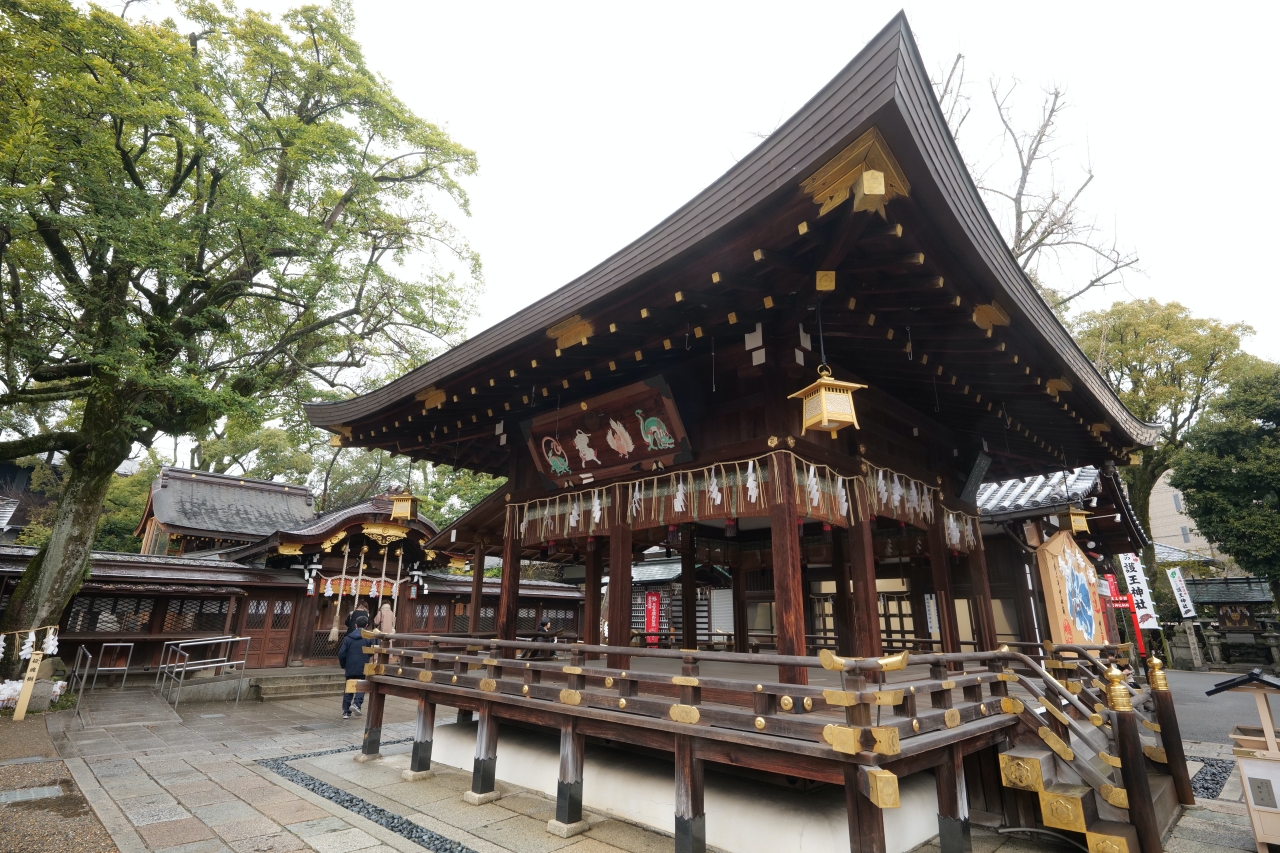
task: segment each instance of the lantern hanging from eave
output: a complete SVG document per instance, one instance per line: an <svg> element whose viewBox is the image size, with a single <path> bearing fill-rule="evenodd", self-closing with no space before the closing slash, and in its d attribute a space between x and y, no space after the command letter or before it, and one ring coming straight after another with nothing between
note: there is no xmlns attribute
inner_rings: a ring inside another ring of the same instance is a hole
<svg viewBox="0 0 1280 853"><path fill-rule="evenodd" d="M802 436L810 428L829 432L834 440L839 429L849 425L859 428L853 400L853 392L868 386L831 379L831 368L824 364L818 367L819 380L788 397L800 398L802 402Z"/></svg>
<svg viewBox="0 0 1280 853"><path fill-rule="evenodd" d="M1069 512L1071 527L1073 533L1090 533L1087 523L1088 514L1082 509L1072 507Z"/></svg>

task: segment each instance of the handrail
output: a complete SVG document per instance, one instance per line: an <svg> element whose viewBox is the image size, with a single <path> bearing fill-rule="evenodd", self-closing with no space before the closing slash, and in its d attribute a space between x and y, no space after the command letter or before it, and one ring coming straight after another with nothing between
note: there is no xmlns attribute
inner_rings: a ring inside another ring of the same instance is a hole
<svg viewBox="0 0 1280 853"><path fill-rule="evenodd" d="M77 688L76 710L73 716L80 719L82 726L82 730L87 726L82 714L84 689L92 663L93 656L83 644L78 649L71 672L73 683ZM81 673L81 665L82 659L84 665Z"/></svg>
<svg viewBox="0 0 1280 853"><path fill-rule="evenodd" d="M175 711L180 703L181 691L187 672L226 667L239 673L235 703L238 704L242 692L244 678L251 642L250 637L221 637L204 640L186 641L173 649L170 662L162 673L164 680L162 690L166 702L172 700ZM199 660L193 665L191 661L191 651L193 647L221 645L225 646L223 655L219 657ZM238 661L232 659L232 646L244 642L244 653L242 658Z"/></svg>
<svg viewBox="0 0 1280 853"><path fill-rule="evenodd" d="M229 634L211 638L198 638L182 640L171 640L164 643L161 650L161 654L154 687L160 687L162 674L166 666L170 665L170 658L175 648L180 648L188 644L197 644L209 641L219 641L232 639L236 635Z"/></svg>

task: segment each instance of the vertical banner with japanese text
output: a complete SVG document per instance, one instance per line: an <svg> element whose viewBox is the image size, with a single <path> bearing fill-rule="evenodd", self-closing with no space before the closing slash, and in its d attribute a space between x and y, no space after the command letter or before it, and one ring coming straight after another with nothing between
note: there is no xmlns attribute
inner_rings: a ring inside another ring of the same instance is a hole
<svg viewBox="0 0 1280 853"><path fill-rule="evenodd" d="M1153 607L1153 601L1142 564L1138 556L1132 553L1118 554L1120 566L1125 578L1129 593L1133 598L1133 607L1137 617L1139 628L1145 630L1155 630L1159 628L1158 617Z"/></svg>
<svg viewBox="0 0 1280 853"><path fill-rule="evenodd" d="M658 643L658 635L661 630L661 592L648 591L645 596L645 621L646 645L656 647Z"/></svg>
<svg viewBox="0 0 1280 853"><path fill-rule="evenodd" d="M1179 568L1175 567L1166 570L1173 592L1183 618L1192 618L1196 616L1196 610Z"/></svg>

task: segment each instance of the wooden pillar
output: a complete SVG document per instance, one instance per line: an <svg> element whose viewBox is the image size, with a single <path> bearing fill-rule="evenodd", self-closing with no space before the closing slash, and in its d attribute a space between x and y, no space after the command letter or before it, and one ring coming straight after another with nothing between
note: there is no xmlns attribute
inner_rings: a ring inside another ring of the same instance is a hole
<svg viewBox="0 0 1280 853"><path fill-rule="evenodd" d="M947 547L943 525L945 516L939 504L927 533L930 563L942 648L943 653L955 653L961 651L951 582L950 558Z"/></svg>
<svg viewBox="0 0 1280 853"><path fill-rule="evenodd" d="M693 739L690 735L676 734L675 739L675 853L705 853L706 849L704 802L704 760L694 756Z"/></svg>
<svg viewBox="0 0 1280 853"><path fill-rule="evenodd" d="M772 458L772 475L776 499L770 508L775 605L775 628L777 635L778 655L806 655L804 608L805 600L801 567L801 548L797 526L799 511L795 497L795 474L792 458L786 453L773 453ZM807 684L807 670L802 667L779 667L779 678L782 683Z"/></svg>
<svg viewBox="0 0 1280 853"><path fill-rule="evenodd" d="M408 773L413 774L425 774L430 771L432 746L435 717L435 704L428 700L424 692L417 700L417 714L412 746L411 758Z"/></svg>
<svg viewBox="0 0 1280 853"><path fill-rule="evenodd" d="M860 766L850 763L844 763L845 795L849 829L851 853L885 853L887 848L884 830L883 815L881 809L873 804L861 790L859 784Z"/></svg>
<svg viewBox="0 0 1280 853"><path fill-rule="evenodd" d="M616 492L614 508L618 514L610 531L609 544L610 550L609 613L608 620L609 632L609 646L625 647L630 645L632 625L632 532L625 518L625 506L621 492ZM608 656L607 665L612 668L625 669L630 665L630 654L613 654Z"/></svg>
<svg viewBox="0 0 1280 853"><path fill-rule="evenodd" d="M1022 551L1019 543L1014 546L1018 548L1014 582L1015 600L1018 615L1020 640L1024 642L1037 643L1041 641L1037 631L1037 622L1035 612L1033 575L1038 571L1033 554Z"/></svg>
<svg viewBox="0 0 1280 853"><path fill-rule="evenodd" d="M868 515L853 522L848 531L848 554L850 579L852 583L851 600L852 606L853 654L862 657L880 657L883 653L878 595L876 587L873 535L874 516ZM863 507L858 505L858 515L863 516Z"/></svg>
<svg viewBox="0 0 1280 853"><path fill-rule="evenodd" d="M556 817L548 826L549 831L564 838L587 830L587 825L582 816L582 788L585 738L577 728L577 718L570 717L561 725L559 774L557 788Z"/></svg>
<svg viewBox="0 0 1280 853"><path fill-rule="evenodd" d="M970 605L975 617L977 649L981 651L995 650L998 644L988 572L980 527L974 523L978 527L976 539L977 545L969 552L968 560L972 594Z"/></svg>
<svg viewBox="0 0 1280 853"><path fill-rule="evenodd" d="M601 591L604 554L600 542L596 541L593 549L586 550L584 564L585 572L584 621L582 636L585 643L589 645L600 645Z"/></svg>
<svg viewBox="0 0 1280 853"><path fill-rule="evenodd" d="M485 556L487 549L487 539L481 534L477 534L473 559L473 577L468 622L468 633L474 635L480 631L480 614L482 606Z"/></svg>
<svg viewBox="0 0 1280 853"><path fill-rule="evenodd" d="M851 579L849 561L846 555L847 534L837 528L832 530L831 553L832 570L835 580L835 596L833 604L833 619L835 627L835 645L837 654L843 656L855 656L855 639L853 628L855 613L851 589Z"/></svg>
<svg viewBox="0 0 1280 853"><path fill-rule="evenodd" d="M1161 743L1165 750L1166 765L1173 780L1179 802L1183 805L1196 805L1174 703L1163 668L1163 663L1153 656L1148 661L1148 680L1159 726Z"/></svg>
<svg viewBox="0 0 1280 853"><path fill-rule="evenodd" d="M734 651L740 653L750 653L747 619L745 580L745 572L739 556L739 565L731 568L733 622L734 636Z"/></svg>
<svg viewBox="0 0 1280 853"><path fill-rule="evenodd" d="M939 813L939 845L941 853L969 853L972 849L962 752L959 743L946 748L946 758L935 770Z"/></svg>
<svg viewBox="0 0 1280 853"><path fill-rule="evenodd" d="M464 801L474 805L479 805L499 799L499 795L495 788L496 758L496 748L498 737L498 719L492 715L492 702L483 702L480 709L471 789L464 793Z"/></svg>
<svg viewBox="0 0 1280 853"><path fill-rule="evenodd" d="M501 640L514 640L516 636L516 627L518 608L521 547L518 512L515 507L507 507L504 535L500 597L498 610L495 616L495 628ZM515 656L510 650L503 650L504 657Z"/></svg>
<svg viewBox="0 0 1280 853"><path fill-rule="evenodd" d="M1129 821L1136 831L1141 853L1159 853L1163 850L1160 828L1157 824L1145 759L1139 734L1137 715L1125 694L1122 704L1113 699L1110 703L1115 715L1114 727L1117 753L1121 763L1121 776L1128 800ZM1116 692L1124 689L1122 685ZM1114 695L1109 687L1109 694Z"/></svg>
<svg viewBox="0 0 1280 853"><path fill-rule="evenodd" d="M376 683L369 682L369 687L364 708L366 723L362 746L362 754L367 761L380 756L380 742L385 696L380 690Z"/></svg>
<svg viewBox="0 0 1280 853"><path fill-rule="evenodd" d="M697 649L696 569L695 560L696 555L693 525L680 525L681 583L682 625L682 649Z"/></svg>

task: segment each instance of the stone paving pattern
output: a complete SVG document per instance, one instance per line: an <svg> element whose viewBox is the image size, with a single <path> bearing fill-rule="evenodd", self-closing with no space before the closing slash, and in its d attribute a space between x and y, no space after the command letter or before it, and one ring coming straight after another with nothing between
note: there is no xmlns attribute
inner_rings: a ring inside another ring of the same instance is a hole
<svg viewBox="0 0 1280 853"><path fill-rule="evenodd" d="M123 853L286 853L297 850L324 853L420 853L424 848L292 783L254 762L258 759L284 757L359 745L363 731L362 717L341 721L338 698L273 702L184 704L176 714L149 690L130 690L92 697L86 728L67 711L48 718L54 744ZM460 795L470 787L470 773L441 767L431 779L404 783L399 773L408 767L408 744L385 746L382 761L356 764L353 751L292 761L288 765L483 853L654 853L671 850L671 836L594 814L589 832L566 840L546 832L546 823L554 814L554 801L540 794L500 785L507 797L479 808L464 803ZM383 743L410 738L416 706L406 700L388 699L384 716ZM453 720L454 710L439 708L439 725Z"/></svg>

